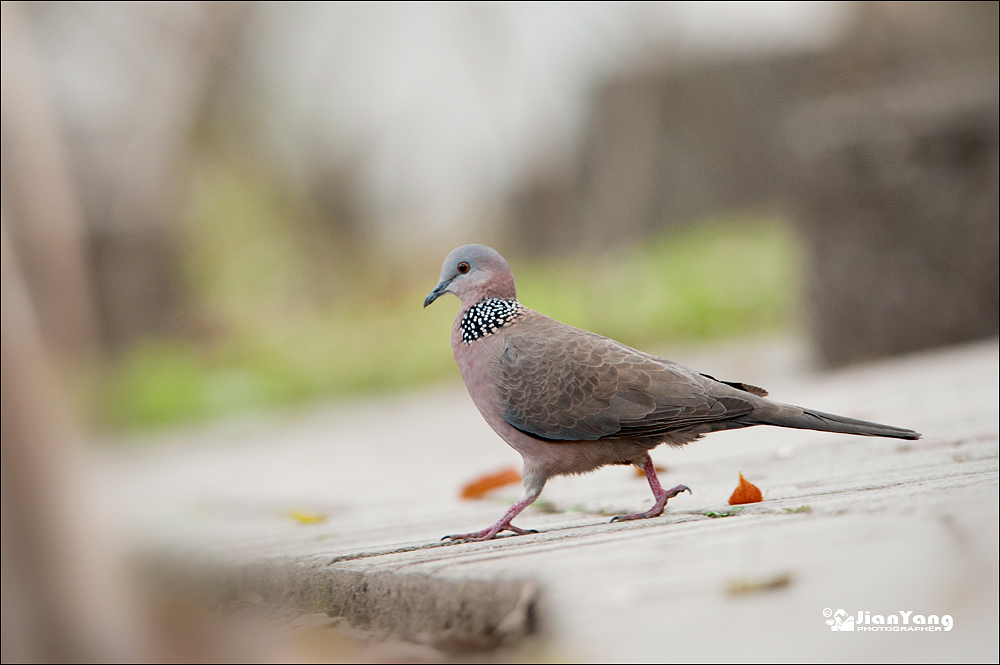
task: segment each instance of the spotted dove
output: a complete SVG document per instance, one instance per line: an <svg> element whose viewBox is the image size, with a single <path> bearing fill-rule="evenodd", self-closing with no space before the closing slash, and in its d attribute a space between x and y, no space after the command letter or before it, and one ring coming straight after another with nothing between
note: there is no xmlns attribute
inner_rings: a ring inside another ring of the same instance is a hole
<svg viewBox="0 0 1000 665"><path fill-rule="evenodd" d="M571 327L519 304L512 271L500 253L484 245L465 245L454 250L444 260L439 283L424 301L425 308L446 292L459 296L462 305L453 325L451 339L454 356L473 402L493 430L523 457L523 495L495 524L478 532L444 536L454 540L489 540L503 531L530 533L510 522L538 497L549 477L584 473L609 464L634 465L644 471L656 499L653 507L644 512L615 517L613 521L659 517L668 499L690 489L682 484L665 491L660 484L648 451L663 443L679 447L715 431L764 425L916 440L921 435L911 430L863 421L770 401L765 390L743 383L722 381L593 333Z"/></svg>

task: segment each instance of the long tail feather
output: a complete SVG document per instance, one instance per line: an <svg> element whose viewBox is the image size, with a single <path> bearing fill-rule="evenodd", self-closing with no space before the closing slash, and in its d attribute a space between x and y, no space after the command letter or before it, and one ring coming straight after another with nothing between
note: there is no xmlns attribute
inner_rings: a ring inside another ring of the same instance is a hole
<svg viewBox="0 0 1000 665"><path fill-rule="evenodd" d="M763 414L751 414L759 423L783 427L862 435L898 438L912 440L921 438L921 434L911 430L837 415L788 405L781 405L780 409Z"/></svg>

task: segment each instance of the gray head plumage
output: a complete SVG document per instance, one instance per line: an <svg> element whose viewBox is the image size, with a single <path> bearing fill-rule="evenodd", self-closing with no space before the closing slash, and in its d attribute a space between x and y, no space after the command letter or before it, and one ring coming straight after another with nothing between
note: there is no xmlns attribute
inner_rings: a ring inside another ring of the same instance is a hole
<svg viewBox="0 0 1000 665"><path fill-rule="evenodd" d="M424 301L424 308L448 292L459 297L465 306L474 304L485 298L515 299L516 295L513 275L508 263L497 251L487 246L478 244L460 246L448 254L443 263L438 284Z"/></svg>

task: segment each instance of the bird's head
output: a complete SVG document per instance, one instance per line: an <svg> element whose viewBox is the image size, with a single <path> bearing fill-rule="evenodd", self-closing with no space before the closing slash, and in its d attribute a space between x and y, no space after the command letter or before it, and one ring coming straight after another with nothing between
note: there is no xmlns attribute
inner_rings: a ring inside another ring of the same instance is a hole
<svg viewBox="0 0 1000 665"><path fill-rule="evenodd" d="M447 255L442 266L439 282L423 303L425 308L443 294L450 293L459 297L465 307L474 304L485 298L492 297L504 299L515 299L516 295L513 274L506 260L497 252L488 246L472 244L459 247Z"/></svg>

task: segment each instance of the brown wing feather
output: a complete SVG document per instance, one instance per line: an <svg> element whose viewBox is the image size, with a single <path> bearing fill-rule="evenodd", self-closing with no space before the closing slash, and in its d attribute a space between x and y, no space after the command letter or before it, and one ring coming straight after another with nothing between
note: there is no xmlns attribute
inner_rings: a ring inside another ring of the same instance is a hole
<svg viewBox="0 0 1000 665"><path fill-rule="evenodd" d="M508 424L532 436L553 441L589 441L607 438L644 437L684 430L704 423L731 419L753 412L752 401L741 399L737 390L675 364L635 350L608 338L574 328L533 312L530 317L507 333L499 370L500 407Z"/></svg>

